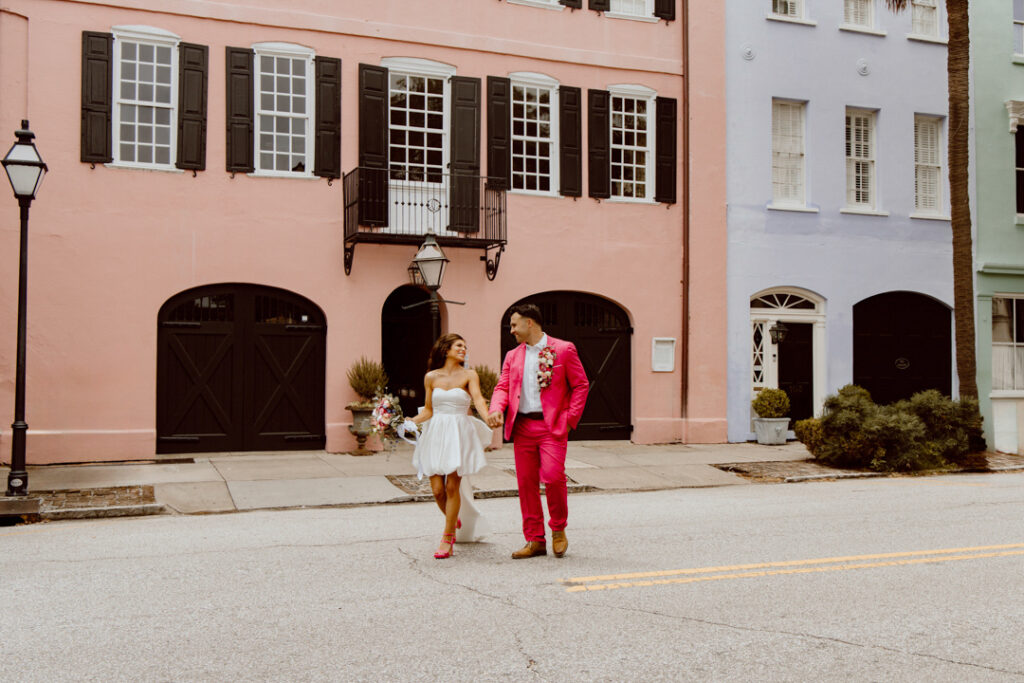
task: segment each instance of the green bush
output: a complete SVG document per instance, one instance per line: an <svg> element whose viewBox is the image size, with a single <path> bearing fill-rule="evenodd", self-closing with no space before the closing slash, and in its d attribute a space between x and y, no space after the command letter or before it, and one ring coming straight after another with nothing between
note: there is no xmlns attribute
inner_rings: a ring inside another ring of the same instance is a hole
<svg viewBox="0 0 1024 683"><path fill-rule="evenodd" d="M826 464L837 467L868 468L878 471L910 471L945 467L951 462L964 464L970 454L985 447L981 433L981 420L976 400L968 398L956 402L934 390L916 393L910 399L883 406L874 405L867 391L854 385L846 385L835 395L827 398L817 434L812 426L803 427L806 439L801 438L815 457Z"/></svg>
<svg viewBox="0 0 1024 683"><path fill-rule="evenodd" d="M358 361L353 364L348 371L347 376L350 386L363 402L370 402L375 395L384 391L389 381L388 376L382 364L361 356Z"/></svg>
<svg viewBox="0 0 1024 683"><path fill-rule="evenodd" d="M489 403L496 385L499 380L499 375L487 365L478 365L471 368L477 373L479 380L481 393L485 401ZM487 416L479 416L483 419ZM476 409L474 405L474 413Z"/></svg>
<svg viewBox="0 0 1024 683"><path fill-rule="evenodd" d="M784 390L772 388L766 388L759 391L751 404L753 409L759 418L781 418L788 415L790 408L789 398Z"/></svg>
<svg viewBox="0 0 1024 683"><path fill-rule="evenodd" d="M794 432L797 439L806 446L808 451L815 456L823 438L823 433L821 423L817 418L807 418L807 419L796 421L793 426Z"/></svg>

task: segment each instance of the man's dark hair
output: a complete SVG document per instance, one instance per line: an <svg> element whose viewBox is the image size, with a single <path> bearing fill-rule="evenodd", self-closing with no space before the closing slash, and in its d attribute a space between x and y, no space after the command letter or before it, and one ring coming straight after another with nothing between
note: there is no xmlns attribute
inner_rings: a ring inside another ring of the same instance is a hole
<svg viewBox="0 0 1024 683"><path fill-rule="evenodd" d="M539 326L543 327L543 320L541 312L538 306L526 303L528 304L518 304L512 308L511 313L515 313L523 317L531 319Z"/></svg>

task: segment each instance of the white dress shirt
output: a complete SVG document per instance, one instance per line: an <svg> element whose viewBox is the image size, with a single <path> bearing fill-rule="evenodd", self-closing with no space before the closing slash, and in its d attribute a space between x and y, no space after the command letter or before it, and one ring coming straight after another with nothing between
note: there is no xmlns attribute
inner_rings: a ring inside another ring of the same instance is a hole
<svg viewBox="0 0 1024 683"><path fill-rule="evenodd" d="M539 353L548 343L548 336L544 333L536 345L526 345L523 371L523 378L518 411L524 413L542 412L542 406L540 396L540 389L537 377L539 366Z"/></svg>

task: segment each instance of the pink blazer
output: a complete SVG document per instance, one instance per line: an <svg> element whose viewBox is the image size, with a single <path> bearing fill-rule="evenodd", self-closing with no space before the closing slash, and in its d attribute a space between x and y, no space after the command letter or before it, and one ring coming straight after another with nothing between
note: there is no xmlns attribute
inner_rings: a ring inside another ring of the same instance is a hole
<svg viewBox="0 0 1024 683"><path fill-rule="evenodd" d="M549 386L541 390L540 395L545 424L555 438L567 438L569 428L575 428L581 419L589 389L589 383L576 348L572 343L554 338L548 335L548 344L555 352L552 380ZM489 408L490 412L507 412L504 427L505 439L511 439L515 418L518 412L522 385L526 345L524 343L509 351L504 359L500 378L493 392Z"/></svg>

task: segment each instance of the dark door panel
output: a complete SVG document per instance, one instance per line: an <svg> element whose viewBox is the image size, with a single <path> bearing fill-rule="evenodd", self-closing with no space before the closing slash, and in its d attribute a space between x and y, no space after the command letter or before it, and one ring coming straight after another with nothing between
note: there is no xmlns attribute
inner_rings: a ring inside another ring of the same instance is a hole
<svg viewBox="0 0 1024 683"><path fill-rule="evenodd" d="M813 416L813 325L809 323L786 323L787 331L785 340L778 345L778 384L780 389L785 390L790 400L791 429L793 422Z"/></svg>
<svg viewBox="0 0 1024 683"><path fill-rule="evenodd" d="M382 362L389 378L389 391L398 397L404 416L416 416L419 406L424 405L424 376L427 370L429 352L435 340L431 314L428 293L420 287L405 285L395 290L386 300L382 310ZM470 347L467 363L471 368L474 364ZM414 304L420 304L406 310L402 307Z"/></svg>

